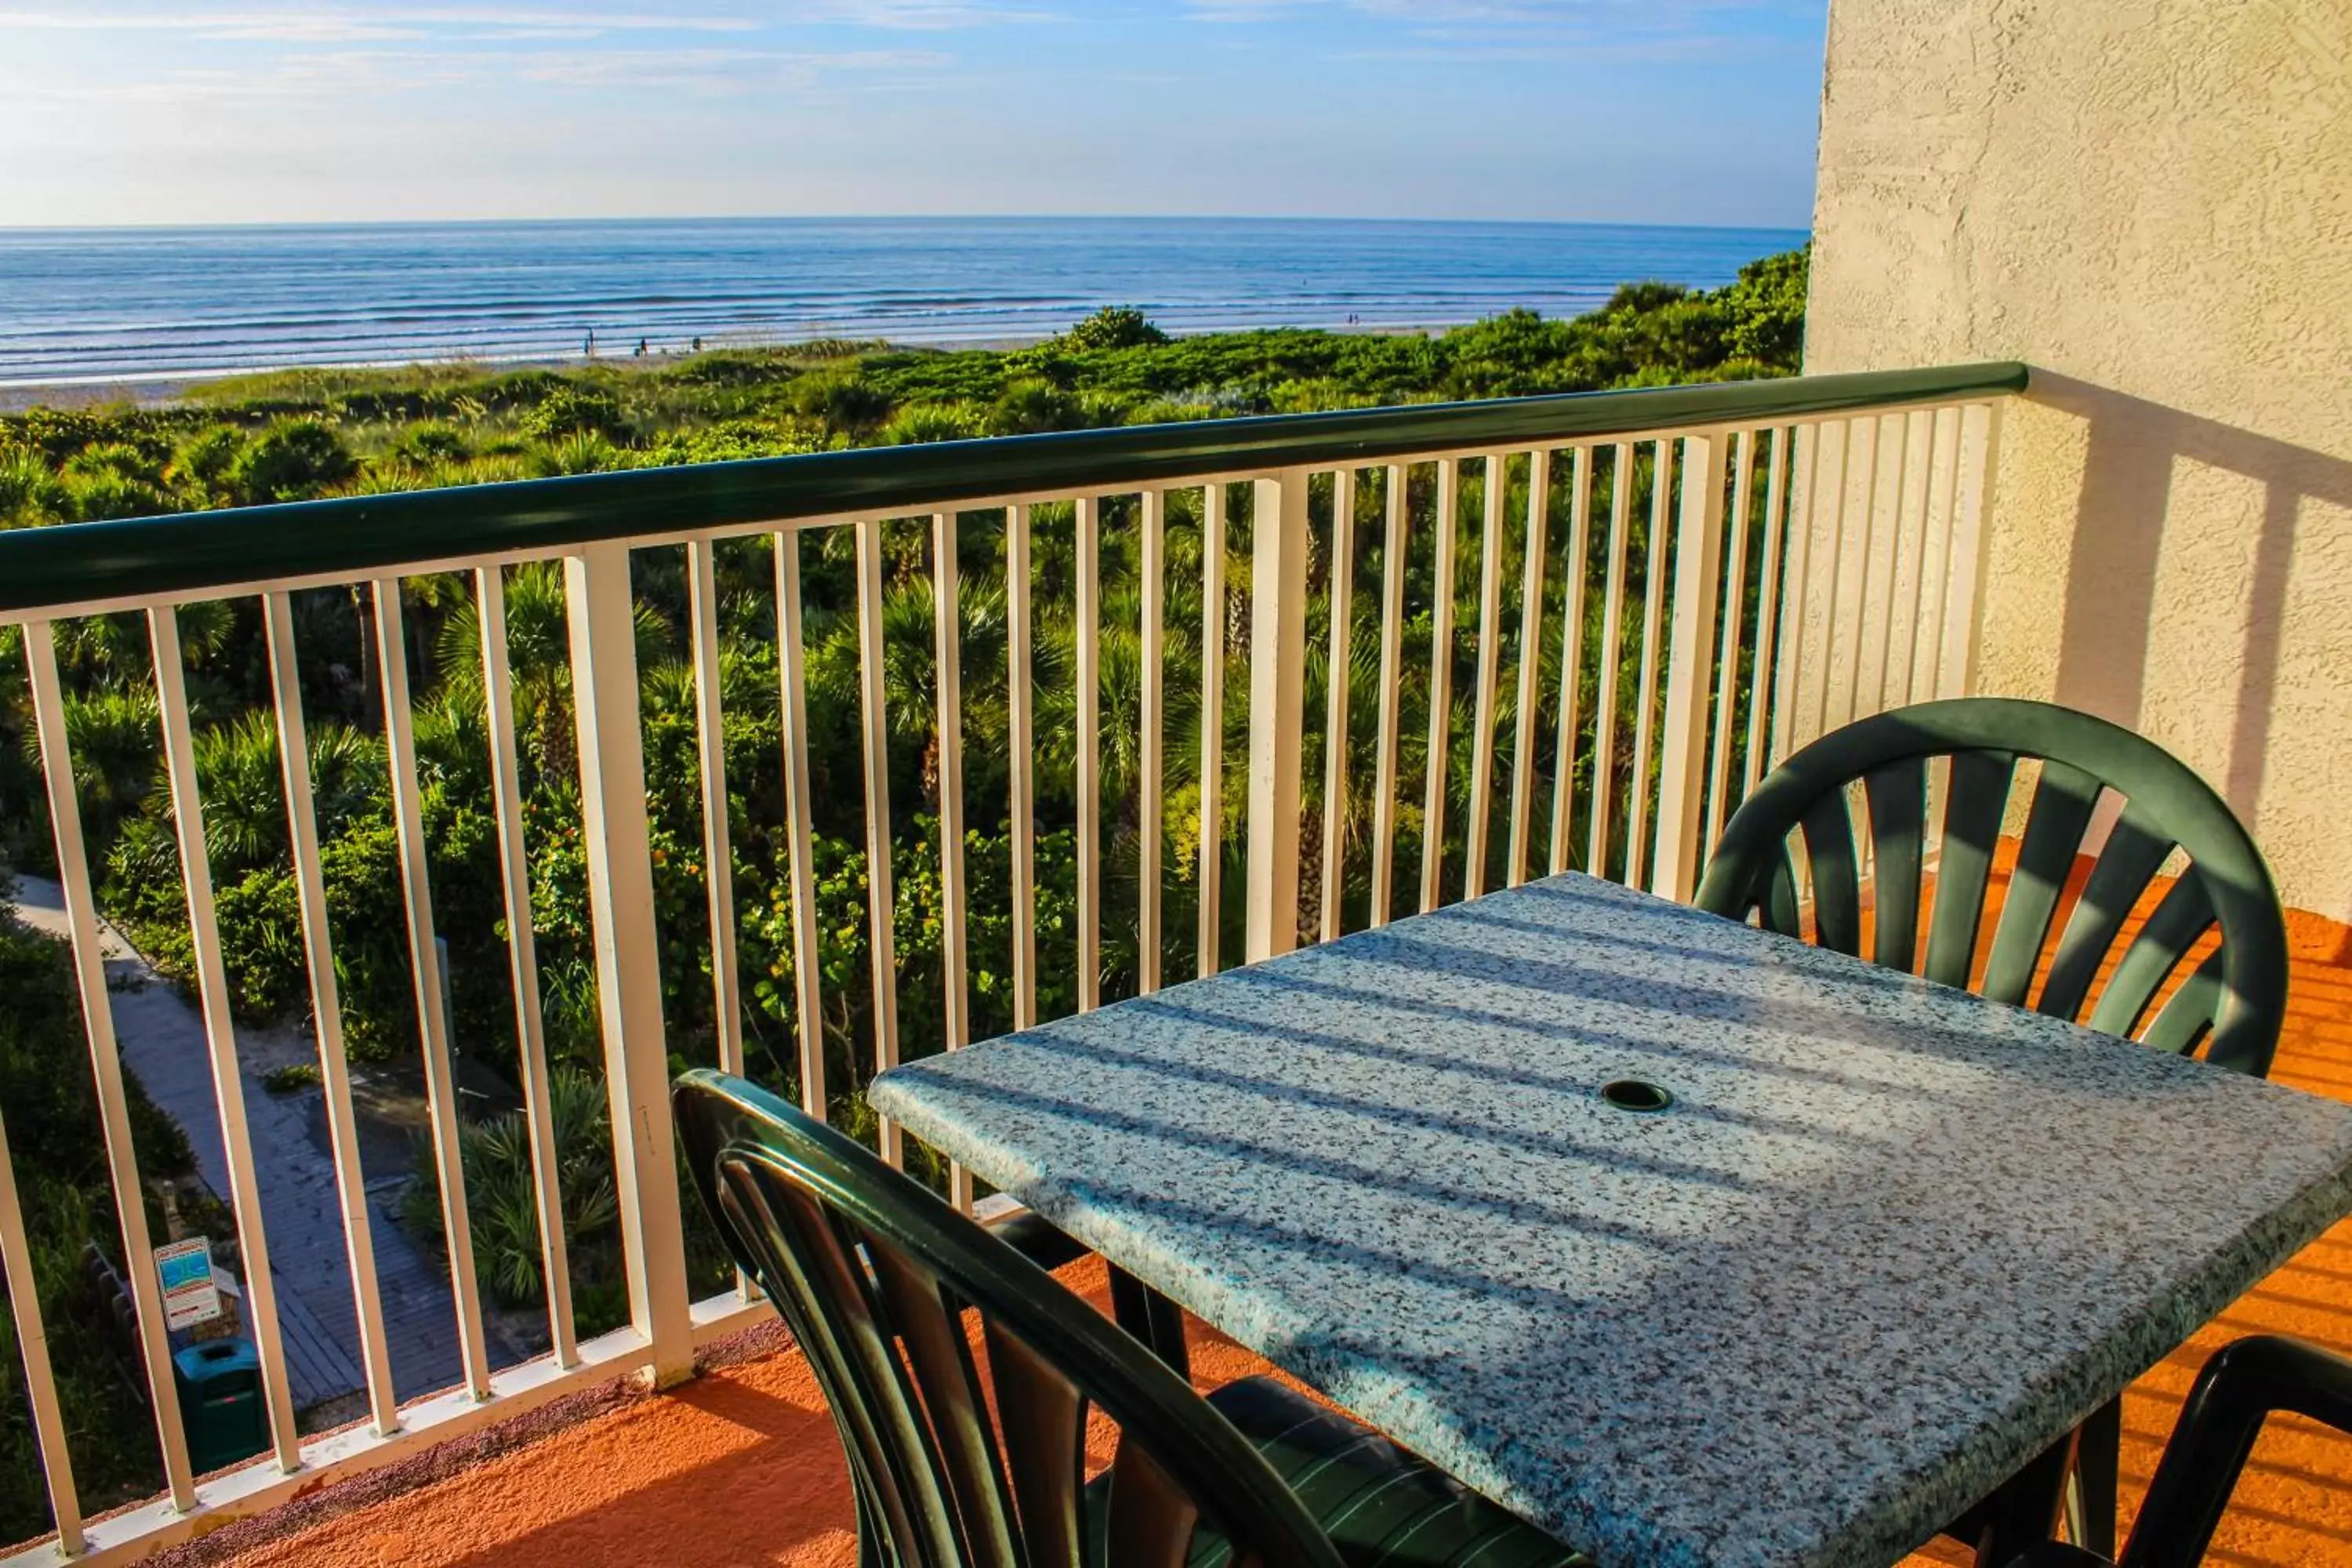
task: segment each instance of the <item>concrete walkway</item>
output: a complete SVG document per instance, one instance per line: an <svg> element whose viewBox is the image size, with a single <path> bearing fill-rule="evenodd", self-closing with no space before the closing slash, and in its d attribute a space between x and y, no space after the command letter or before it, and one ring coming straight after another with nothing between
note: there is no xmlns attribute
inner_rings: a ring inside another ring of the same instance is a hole
<svg viewBox="0 0 2352 1568"><path fill-rule="evenodd" d="M321 1092L316 1087L278 1096L262 1088L261 1075L290 1059L316 1059L307 1029L237 1030L247 1119L295 1403L306 1411L363 1389L353 1292ZM187 1135L202 1181L226 1203L229 1189L225 1145L202 1018L194 1003L161 975L110 926L100 926L112 1015L124 1066ZM404 1168L381 1160L372 1168L362 1167L372 1180L368 1210L396 1394L404 1401L447 1388L462 1381L453 1298L444 1261L425 1252L394 1217ZM27 925L62 937L68 933L61 889L55 881L17 874L16 907ZM403 1128L362 1127L362 1146L403 1148ZM492 1363L509 1365L529 1353L499 1336L490 1325Z"/></svg>

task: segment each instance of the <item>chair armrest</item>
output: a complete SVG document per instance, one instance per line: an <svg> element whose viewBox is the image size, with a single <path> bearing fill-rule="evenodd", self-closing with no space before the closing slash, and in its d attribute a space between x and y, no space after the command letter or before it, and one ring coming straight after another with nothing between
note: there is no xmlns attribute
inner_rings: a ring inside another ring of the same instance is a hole
<svg viewBox="0 0 2352 1568"><path fill-rule="evenodd" d="M2121 1563L2127 1568L2194 1568L2200 1561L2265 1420L2274 1411L2296 1413L2352 1434L2352 1361L2301 1341L2274 1336L2252 1336L2230 1343L2210 1359L2192 1389L2159 1463Z"/></svg>

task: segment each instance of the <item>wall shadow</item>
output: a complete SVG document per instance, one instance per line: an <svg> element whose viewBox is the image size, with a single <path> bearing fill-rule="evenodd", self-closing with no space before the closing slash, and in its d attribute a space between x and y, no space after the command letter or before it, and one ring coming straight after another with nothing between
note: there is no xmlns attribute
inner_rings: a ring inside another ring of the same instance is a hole
<svg viewBox="0 0 2352 1568"><path fill-rule="evenodd" d="M2170 497L2183 461L2241 476L2263 486L2262 517L2254 543L2227 768L2212 782L2242 816L2252 821L2266 780L2281 681L2289 576L2312 500L2352 510L2352 462L2050 371L2036 366L2028 395L2032 402L2083 420L2088 437L2075 512L2054 699L2138 729L2145 707L2147 657L2162 628L2152 625L2159 554L2170 521Z"/></svg>

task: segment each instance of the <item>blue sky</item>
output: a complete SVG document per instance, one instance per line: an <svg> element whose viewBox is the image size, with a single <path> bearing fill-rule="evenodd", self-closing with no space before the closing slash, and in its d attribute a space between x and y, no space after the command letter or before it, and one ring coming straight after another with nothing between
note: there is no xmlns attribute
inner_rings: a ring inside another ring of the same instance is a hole
<svg viewBox="0 0 2352 1568"><path fill-rule="evenodd" d="M430 5L287 0L0 0L0 225L787 214L1190 214L1555 219L1804 226L1810 219L1825 0L518 0Z"/></svg>

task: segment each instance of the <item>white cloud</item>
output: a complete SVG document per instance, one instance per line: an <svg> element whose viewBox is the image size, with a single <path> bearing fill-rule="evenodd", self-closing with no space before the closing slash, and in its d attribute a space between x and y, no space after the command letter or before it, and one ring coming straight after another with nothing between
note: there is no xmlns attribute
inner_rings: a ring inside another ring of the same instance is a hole
<svg viewBox="0 0 2352 1568"><path fill-rule="evenodd" d="M0 96L24 107L98 104L221 108L273 103L382 100L429 89L491 85L509 90L655 89L707 95L728 95L762 89L807 88L838 77L890 86L892 79L929 78L952 61L946 55L926 50L797 51L726 47L635 49L588 48L486 53L452 49L343 49L289 53L257 68L173 68L144 79L82 82L0 81Z"/></svg>
<svg viewBox="0 0 2352 1568"><path fill-rule="evenodd" d="M887 30L940 30L1045 19L1046 13L992 4L970 3L966 0L793 0L782 7L792 20L850 25Z"/></svg>
<svg viewBox="0 0 2352 1568"><path fill-rule="evenodd" d="M761 24L740 16L672 16L504 7L423 7L404 10L394 21L347 9L151 12L72 12L0 10L0 29L58 31L115 31L188 34L218 40L310 43L358 42L414 38L453 29L559 29L577 37L618 32L667 31L724 33L755 31Z"/></svg>
<svg viewBox="0 0 2352 1568"><path fill-rule="evenodd" d="M241 10L76 10L0 9L0 29L58 31L116 31L191 35L220 41L320 43L396 41L461 31L477 39L562 36L583 37L636 32L743 33L762 31L778 23L839 25L893 31L955 29L1044 19L1042 11L968 0L776 0L760 15L673 15L603 11L576 5L563 8L487 5L404 7L382 16L358 7L334 5Z"/></svg>
<svg viewBox="0 0 2352 1568"><path fill-rule="evenodd" d="M929 70L949 63L948 57L929 51L899 50L824 52L725 48L679 48L672 49L577 51L521 56L501 68L522 79L569 88L657 87L710 91L742 90L760 86L807 86L830 74Z"/></svg>

